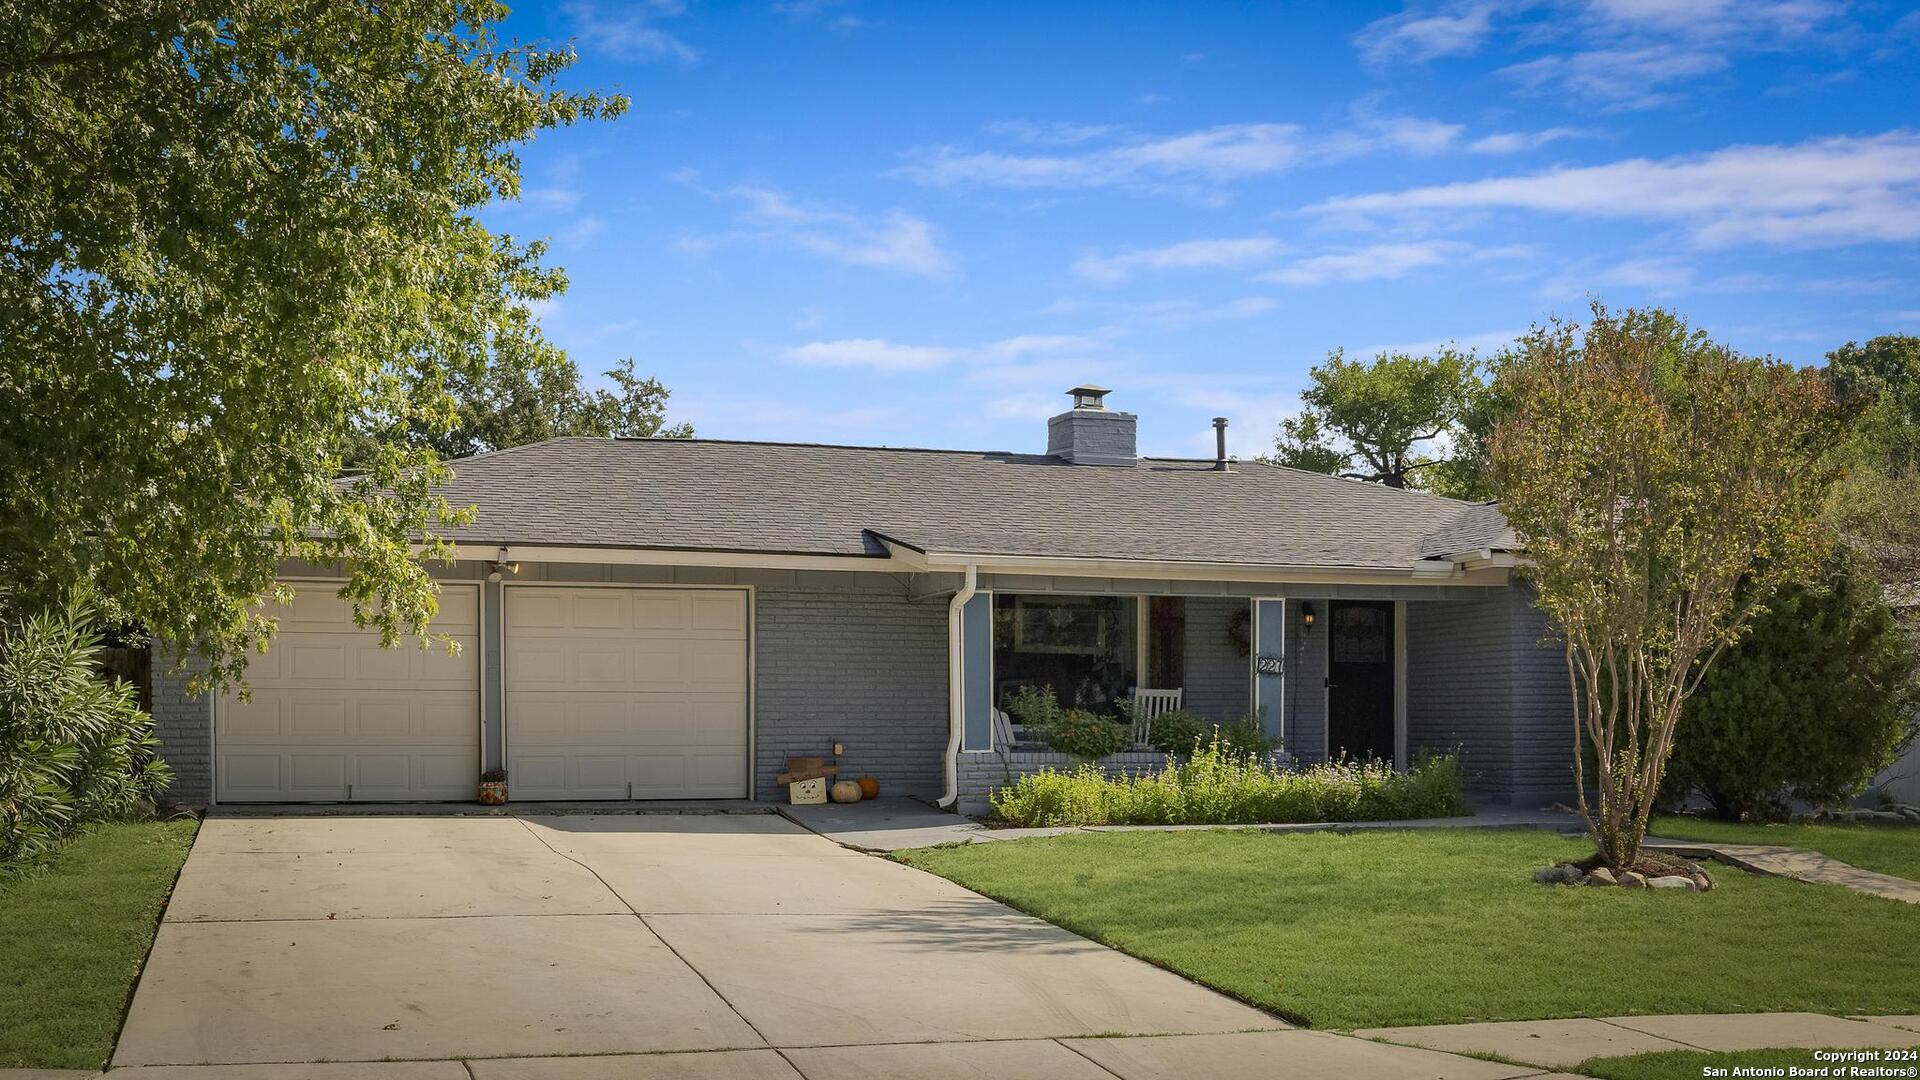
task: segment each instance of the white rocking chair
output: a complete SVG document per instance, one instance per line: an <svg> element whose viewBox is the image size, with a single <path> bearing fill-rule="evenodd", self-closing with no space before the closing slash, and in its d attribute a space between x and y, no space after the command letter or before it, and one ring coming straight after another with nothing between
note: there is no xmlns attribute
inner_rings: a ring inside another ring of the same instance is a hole
<svg viewBox="0 0 1920 1080"><path fill-rule="evenodd" d="M1133 703L1131 710L1133 746L1137 749L1145 749L1151 746L1151 730L1153 721L1161 716L1182 708L1184 689L1149 689L1135 688L1131 699Z"/></svg>

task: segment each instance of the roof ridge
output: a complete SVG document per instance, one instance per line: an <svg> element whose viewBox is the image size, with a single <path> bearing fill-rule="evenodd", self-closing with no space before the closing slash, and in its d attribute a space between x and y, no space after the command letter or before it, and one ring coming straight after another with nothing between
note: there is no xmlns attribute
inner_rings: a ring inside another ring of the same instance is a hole
<svg viewBox="0 0 1920 1080"><path fill-rule="evenodd" d="M878 451L910 453L934 453L979 456L990 455L1045 457L1050 455L1007 450L987 450L931 447L891 446L864 444L844 444L819 442L771 440L702 438L680 438L656 436L616 436L610 441L633 443L730 445Z"/></svg>
<svg viewBox="0 0 1920 1080"><path fill-rule="evenodd" d="M1397 488L1373 481L1327 473L1286 465L1260 457L1245 459L1250 463L1260 465L1274 470L1350 484L1359 484L1377 490L1415 497L1425 501L1436 501L1456 505L1464 509L1482 505L1493 505L1494 501L1480 503L1456 498L1414 488Z"/></svg>

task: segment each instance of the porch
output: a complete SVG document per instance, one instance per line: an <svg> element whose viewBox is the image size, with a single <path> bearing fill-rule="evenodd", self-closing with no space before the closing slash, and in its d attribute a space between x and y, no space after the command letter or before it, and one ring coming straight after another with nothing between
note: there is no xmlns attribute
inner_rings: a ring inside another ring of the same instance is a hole
<svg viewBox="0 0 1920 1080"><path fill-rule="evenodd" d="M1141 582L983 575L979 590L963 603L956 691L965 721L953 779L961 813L984 814L991 790L1045 768L1070 768L1077 762L996 714L1022 686L1050 688L1062 706L1119 718L1121 703L1139 690L1179 690L1184 711L1219 724L1252 720L1295 763L1307 765L1342 757L1388 761L1402 769L1423 750L1459 752L1474 796L1514 805L1551 802L1566 784L1564 676L1557 651L1540 647L1547 629L1524 586L1298 584L1283 586L1203 582ZM1165 764L1166 749L1138 745L1097 763L1113 774L1149 772Z"/></svg>

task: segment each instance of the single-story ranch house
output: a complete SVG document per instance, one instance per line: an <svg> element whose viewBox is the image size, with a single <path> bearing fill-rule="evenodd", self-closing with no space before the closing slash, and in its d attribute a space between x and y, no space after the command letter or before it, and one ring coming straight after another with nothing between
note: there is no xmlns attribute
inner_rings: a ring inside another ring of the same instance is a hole
<svg viewBox="0 0 1920 1080"><path fill-rule="evenodd" d="M189 697L179 676L155 676L157 730L182 802L471 800L482 768L506 767L514 800L784 799L775 778L789 755L837 756L845 775L877 777L885 794L921 796L977 813L996 784L1057 757L1012 745L995 711L1018 686L1050 685L1065 704L1105 710L1137 689L1180 690L1185 708L1223 721L1253 715L1301 762L1343 755L1407 762L1424 749L1460 749L1474 795L1535 806L1570 794L1572 733L1564 662L1526 588L1510 581L1513 538L1494 507L1225 457L1200 460L1137 458L1135 415L1108 408L1099 387L1076 387L1073 407L1049 420L1046 453L953 451L698 440L561 438L456 461L448 498L479 507L476 524L453 533L460 561L434 571L444 585L436 629L462 647L380 649L376 635L355 628L324 567L286 567L298 591L272 647L250 665L251 699Z"/></svg>

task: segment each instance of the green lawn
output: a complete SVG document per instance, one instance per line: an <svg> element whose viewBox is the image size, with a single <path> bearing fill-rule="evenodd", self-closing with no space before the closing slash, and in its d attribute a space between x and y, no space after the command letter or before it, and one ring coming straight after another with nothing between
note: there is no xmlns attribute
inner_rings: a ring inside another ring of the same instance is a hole
<svg viewBox="0 0 1920 1080"><path fill-rule="evenodd" d="M1530 880L1533 868L1590 851L1583 841L1535 831L1427 829L1279 835L1244 830L1084 834L901 852L896 857L1312 1027L1334 1028L1646 1013L1793 1010L1839 1013L1920 1013L1920 906L1719 867L1712 893L1539 886Z"/></svg>
<svg viewBox="0 0 1920 1080"><path fill-rule="evenodd" d="M1577 1067L1577 1072L1607 1080L1694 1080L1708 1075L1731 1076L1733 1068L1780 1068L1798 1066L1804 1069L1842 1069L1847 1063L1816 1059L1813 1049L1768 1049L1733 1052L1669 1051L1623 1057L1590 1059ZM1906 1061L1860 1062L1864 1067L1887 1066L1904 1069L1913 1063ZM1709 1074L1709 1068L1727 1071Z"/></svg>
<svg viewBox="0 0 1920 1080"><path fill-rule="evenodd" d="M104 825L87 832L58 854L48 870L0 885L0 1067L99 1068L106 1062L119 1031L132 986L144 962L161 913L197 829L196 819Z"/></svg>
<svg viewBox="0 0 1920 1080"><path fill-rule="evenodd" d="M1725 822L1709 819L1667 816L1655 819L1650 831L1653 835L1673 839L1778 845L1809 849L1861 868L1920 881L1920 826L1886 823L1754 824Z"/></svg>

